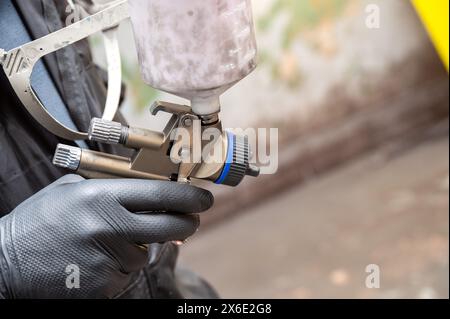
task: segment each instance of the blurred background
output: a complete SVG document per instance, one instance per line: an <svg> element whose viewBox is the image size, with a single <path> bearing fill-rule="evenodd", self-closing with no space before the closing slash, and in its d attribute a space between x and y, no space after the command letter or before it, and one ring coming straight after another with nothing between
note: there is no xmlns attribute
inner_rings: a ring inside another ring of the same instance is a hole
<svg viewBox="0 0 450 319"><path fill-rule="evenodd" d="M248 180L237 189L209 187L217 197L215 207L203 216L201 229L181 250L181 263L205 277L224 297L249 298L449 298L449 79L448 74L410 0L254 0L253 4L259 49L259 68L224 95L222 117L225 127L279 128L279 168L276 174ZM148 107L156 99L185 103L179 98L150 89L142 83L136 57L131 26L126 24L121 27L121 34L127 95L123 111L131 124L159 129L163 125L165 118L150 119ZM380 289L366 288L366 265L375 264L380 267ZM368 24L369 15L375 7L380 13L379 27ZM95 55L99 65L104 61L100 48ZM93 45L100 47L94 37Z"/></svg>

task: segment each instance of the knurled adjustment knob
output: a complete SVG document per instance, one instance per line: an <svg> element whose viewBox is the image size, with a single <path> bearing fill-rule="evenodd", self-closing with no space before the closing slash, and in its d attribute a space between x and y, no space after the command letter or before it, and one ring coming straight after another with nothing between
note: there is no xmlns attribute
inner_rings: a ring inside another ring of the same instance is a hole
<svg viewBox="0 0 450 319"><path fill-rule="evenodd" d="M106 120L99 118L94 118L91 122L88 134L89 139L93 141L109 144L123 144L124 140L126 137L126 128L120 123Z"/></svg>
<svg viewBox="0 0 450 319"><path fill-rule="evenodd" d="M227 132L228 140L228 151L226 162L220 177L216 182L218 184L222 184L230 186L238 186L246 175L254 176L255 177L259 175L259 169L249 163L250 157L250 148L248 138L244 136L232 134L233 133Z"/></svg>

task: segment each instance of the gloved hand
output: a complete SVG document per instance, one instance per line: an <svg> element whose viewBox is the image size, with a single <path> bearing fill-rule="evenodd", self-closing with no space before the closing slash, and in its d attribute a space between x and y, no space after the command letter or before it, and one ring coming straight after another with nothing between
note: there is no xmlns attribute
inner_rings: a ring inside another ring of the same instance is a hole
<svg viewBox="0 0 450 319"><path fill-rule="evenodd" d="M0 219L0 297L11 298L111 298L121 292L128 284L132 273L141 270L147 263L147 251L139 245L185 239L190 236L197 230L199 223L198 215L193 214L209 209L214 201L210 192L191 186L168 182L141 180L86 180L76 175L67 175L30 198L8 215Z"/></svg>

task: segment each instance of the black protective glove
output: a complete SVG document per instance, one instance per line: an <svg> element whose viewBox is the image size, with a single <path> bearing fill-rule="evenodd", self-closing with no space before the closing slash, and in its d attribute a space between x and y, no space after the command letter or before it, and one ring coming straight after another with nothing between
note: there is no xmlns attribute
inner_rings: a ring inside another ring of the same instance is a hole
<svg viewBox="0 0 450 319"><path fill-rule="evenodd" d="M132 273L140 270L146 265L148 258L147 250L137 245L187 239L198 229L199 217L193 214L209 209L213 203L213 198L210 192L191 186L168 182L141 180L86 180L76 175L67 175L38 193L20 205L12 212L0 220L0 297L9 298L92 298L113 297L122 291L128 284ZM79 269L79 288L77 288L77 269Z"/></svg>

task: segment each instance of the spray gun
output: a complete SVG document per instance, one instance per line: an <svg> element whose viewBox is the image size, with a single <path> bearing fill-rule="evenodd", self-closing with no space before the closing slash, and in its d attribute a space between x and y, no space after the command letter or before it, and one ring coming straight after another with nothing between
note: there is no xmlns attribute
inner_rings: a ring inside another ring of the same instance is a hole
<svg viewBox="0 0 450 319"><path fill-rule="evenodd" d="M110 144L120 144L135 151L132 157L123 157L62 144L58 145L53 162L56 166L70 170L88 178L137 178L189 182L193 179L208 180L219 184L237 186L246 175L259 176L259 169L250 163L252 155L247 138L223 130L219 116L220 110L219 96L249 74L256 66L256 46L250 0L219 0L215 1L193 0L134 0L104 1L93 7L83 19L63 29L7 52L0 53L0 62L16 93L30 114L53 134L68 140L88 140ZM34 65L46 55L98 32L103 32L108 68L108 92L103 118L93 118L88 132L74 131L62 124L49 113L33 91L30 80ZM121 78L121 66L117 30L120 23L130 18L133 26L142 78L149 86L190 100L191 106L156 101L149 110L154 117L160 112L170 113L170 119L161 132L128 126L112 121L118 109Z"/></svg>

